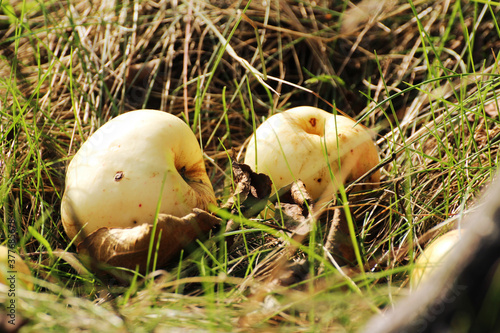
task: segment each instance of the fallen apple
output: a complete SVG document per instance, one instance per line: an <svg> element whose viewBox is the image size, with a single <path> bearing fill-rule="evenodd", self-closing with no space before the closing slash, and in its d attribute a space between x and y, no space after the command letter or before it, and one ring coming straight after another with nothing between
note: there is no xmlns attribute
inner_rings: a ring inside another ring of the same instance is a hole
<svg viewBox="0 0 500 333"><path fill-rule="evenodd" d="M380 162L377 148L368 130L351 119L339 115L335 115L314 107L303 106L290 109L272 116L260 125L252 137L247 148L244 163L249 165L255 172L260 172L269 175L274 185L275 191L299 179L304 183L313 200L334 195L339 187L349 182L357 179L376 166ZM375 171L368 180L369 183L378 183L380 179L380 171Z"/></svg>
<svg viewBox="0 0 500 333"><path fill-rule="evenodd" d="M447 254L449 253L459 240L463 230L452 230L440 236L424 249L415 262L415 266L411 273L410 280L411 285L414 289L416 287L431 276L433 271L445 260Z"/></svg>
<svg viewBox="0 0 500 333"><path fill-rule="evenodd" d="M96 131L81 147L71 161L67 169L65 190L62 202L61 211L62 223L69 238L77 237L77 243L99 228L128 228L154 222L158 204L160 213L181 217L190 213L193 208L206 209L209 204L215 202L214 191L207 175L200 146L189 126L176 116L156 110L136 110L121 115L109 121Z"/></svg>
<svg viewBox="0 0 500 333"><path fill-rule="evenodd" d="M18 254L14 251L5 246L0 246L0 284L3 284L10 288L15 293L16 288L19 287L24 288L29 290L33 290L33 284L30 280L31 272L28 266Z"/></svg>

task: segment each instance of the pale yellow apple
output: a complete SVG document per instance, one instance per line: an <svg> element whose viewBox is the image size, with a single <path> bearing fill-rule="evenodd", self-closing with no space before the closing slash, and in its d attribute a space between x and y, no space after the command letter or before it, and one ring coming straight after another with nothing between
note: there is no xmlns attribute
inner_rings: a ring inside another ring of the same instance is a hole
<svg viewBox="0 0 500 333"><path fill-rule="evenodd" d="M416 287L423 282L429 279L435 269L440 266L443 261L446 260L446 256L451 252L453 248L458 242L464 230L452 230L438 237L429 245L428 245L415 261L415 266L410 277L410 282L412 287Z"/></svg>
<svg viewBox="0 0 500 333"><path fill-rule="evenodd" d="M153 223L158 203L160 213L182 216L190 213L194 207L206 209L209 204L215 202L214 192L205 168L202 152L196 137L187 124L174 115L154 110L136 110L121 115L109 121L96 131L81 147L71 161L67 169L65 189L61 210L62 222L67 235L72 239L83 228L83 233L78 237L80 241L90 233L102 227L119 228L135 227L144 223Z"/></svg>
<svg viewBox="0 0 500 333"><path fill-rule="evenodd" d="M17 253L13 250L5 246L0 246L0 283L6 285L15 295L15 292L18 287L23 288L30 290L33 290L33 284L30 280L31 272L28 266Z"/></svg>
<svg viewBox="0 0 500 333"><path fill-rule="evenodd" d="M303 106L290 109L273 115L260 125L252 137L247 147L244 162L250 166L254 171L269 175L276 190L299 179L303 181L308 191L313 199L333 196L337 191L339 187L357 179L376 166L379 162L379 153L370 133L366 128L347 117L332 114L314 107ZM371 183L378 183L380 179L380 172L376 171L367 181Z"/></svg>

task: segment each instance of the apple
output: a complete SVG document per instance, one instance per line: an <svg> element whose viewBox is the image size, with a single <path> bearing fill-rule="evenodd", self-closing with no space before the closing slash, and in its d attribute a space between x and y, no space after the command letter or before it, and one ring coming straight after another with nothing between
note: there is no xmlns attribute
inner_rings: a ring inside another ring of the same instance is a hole
<svg viewBox="0 0 500 333"><path fill-rule="evenodd" d="M216 200L212 186L206 172L201 149L195 135L187 124L174 115L155 110L138 110L125 113L111 120L98 129L81 147L71 161L67 169L65 188L61 206L61 215L63 227L69 238L73 238L82 230L77 239L77 243L99 228L130 228L146 223L153 224L158 204L160 205L159 213L172 215L181 217L190 213L193 208L206 209L208 205Z"/></svg>
<svg viewBox="0 0 500 333"><path fill-rule="evenodd" d="M23 261L19 255L12 250L5 246L0 246L0 284L4 284L15 292L16 287L21 287L29 290L33 290L33 284L30 280L31 276L31 272L27 264ZM13 283L15 287L10 287Z"/></svg>
<svg viewBox="0 0 500 333"><path fill-rule="evenodd" d="M429 245L424 249L415 262L415 266L411 274L410 279L411 286L415 288L416 287L423 282L429 279L435 269L445 260L447 255L458 242L461 236L462 230L452 230L438 237Z"/></svg>
<svg viewBox="0 0 500 333"><path fill-rule="evenodd" d="M339 187L357 179L376 166L379 162L379 155L370 133L366 128L347 117L332 114L314 107L301 106L271 116L259 126L249 142L246 152L244 163L249 165L253 171L268 174L274 185L275 191L299 179L304 183L313 200L333 196ZM375 171L368 180L369 183L378 183L380 179L380 171Z"/></svg>

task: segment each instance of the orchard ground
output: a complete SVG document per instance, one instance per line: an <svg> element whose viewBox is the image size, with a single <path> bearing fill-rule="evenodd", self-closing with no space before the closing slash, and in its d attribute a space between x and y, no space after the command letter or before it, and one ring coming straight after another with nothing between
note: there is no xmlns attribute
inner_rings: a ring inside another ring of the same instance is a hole
<svg viewBox="0 0 500 333"><path fill-rule="evenodd" d="M1 235L2 245L9 240L9 221L16 222L16 245L23 259L30 264L36 285L33 292L16 288L16 319L24 331L54 330L133 331L207 330L212 331L319 331L324 330L357 331L368 319L410 292L408 276L420 251L433 239L458 224L495 173L498 158L499 118L498 58L500 49L499 3L487 1L325 1L128 1L22 1L0 3L0 211L3 221ZM208 172L221 207L231 196L233 184L231 159L242 158L247 139L261 122L274 113L299 105L317 106L330 112L340 110L374 131L381 158L382 185L359 197L355 186L346 187L292 248L279 220L219 211L222 220L240 222L233 231L214 230L213 235L164 269L144 279L139 276L127 285L96 275L80 263L75 247L63 232L60 217L60 204L64 188L65 167L78 149L95 130L116 115L138 108L153 108L176 114L189 124L203 149ZM343 238L332 230L343 219L354 233ZM0 286L0 300L6 307L13 298Z"/></svg>

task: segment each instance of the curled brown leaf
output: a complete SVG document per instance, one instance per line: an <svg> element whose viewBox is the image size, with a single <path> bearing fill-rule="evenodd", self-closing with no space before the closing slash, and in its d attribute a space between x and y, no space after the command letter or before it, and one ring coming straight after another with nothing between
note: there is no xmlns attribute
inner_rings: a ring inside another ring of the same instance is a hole
<svg viewBox="0 0 500 333"><path fill-rule="evenodd" d="M181 250L193 241L206 235L212 228L220 223L220 219L200 209L193 209L193 212L183 217L178 217L166 214L160 214L157 221L156 230L152 224L143 224L133 228L101 228L88 235L76 248L81 255L86 255L92 259L93 264L106 265L126 268L135 270L137 266L142 274L153 267L147 267L151 236L154 243L152 257L156 256L156 268L163 267L178 256Z"/></svg>
<svg viewBox="0 0 500 333"><path fill-rule="evenodd" d="M272 190L272 183L269 177L262 173L257 173L251 170L250 166L233 160L232 165L234 185L234 189L232 195L222 207L222 208L231 210L232 214L242 213L246 217L254 216L264 209ZM227 223L226 231L235 230L239 225L232 220Z"/></svg>
<svg viewBox="0 0 500 333"><path fill-rule="evenodd" d="M278 221L278 223L283 225L295 235L305 235L309 233L312 219L311 213L313 208L313 201L304 184L301 180L297 180L297 181L285 187L278 191L279 201L273 197L271 200L272 202L277 201L275 205L276 211L281 210L279 214L275 212L275 217Z"/></svg>
<svg viewBox="0 0 500 333"><path fill-rule="evenodd" d="M257 173L251 170L250 166L243 163L239 163L233 160L232 165L234 184L234 190L232 195L223 207L224 208L235 209L235 203L240 203L240 211L246 211L250 209L250 214L261 212L256 210L255 205L257 204L263 208L272 190L272 183L269 177L262 173ZM251 215L245 214L247 216Z"/></svg>

